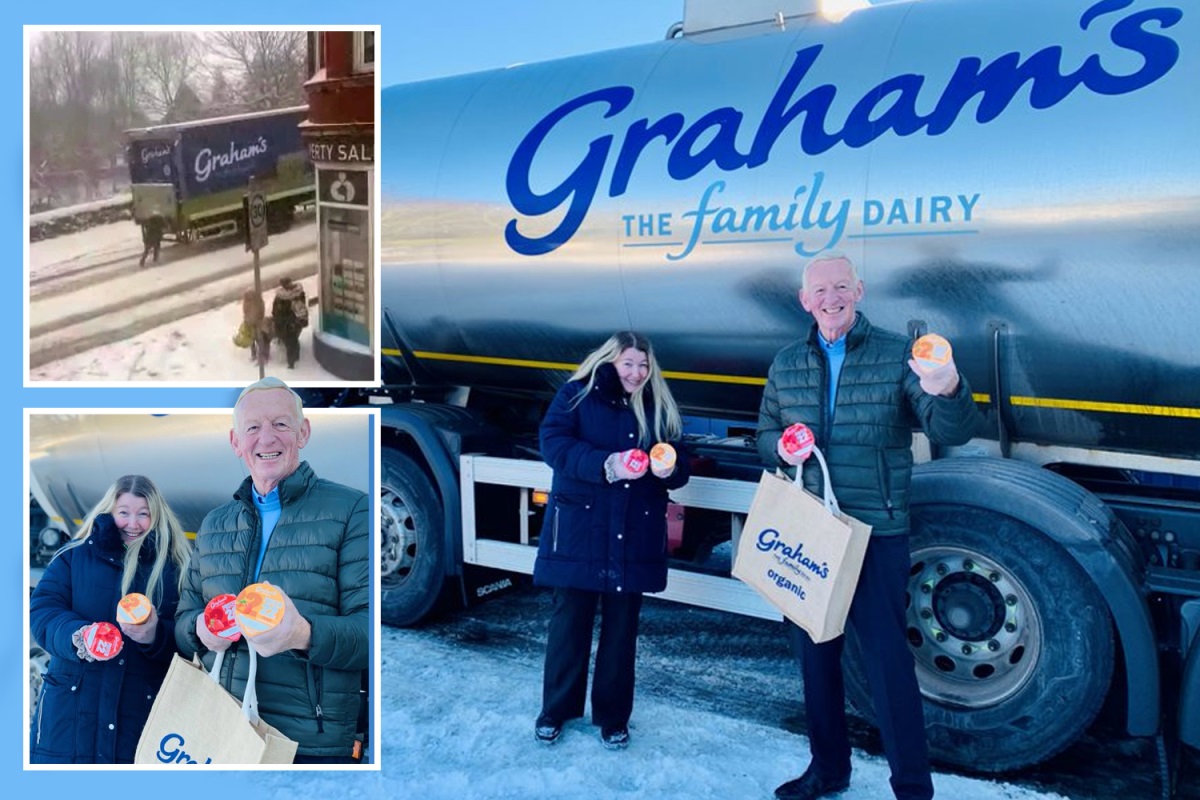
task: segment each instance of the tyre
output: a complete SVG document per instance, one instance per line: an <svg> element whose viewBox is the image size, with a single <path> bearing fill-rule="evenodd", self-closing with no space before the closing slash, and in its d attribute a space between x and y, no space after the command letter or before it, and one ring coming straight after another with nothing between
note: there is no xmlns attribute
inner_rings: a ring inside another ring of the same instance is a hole
<svg viewBox="0 0 1200 800"><path fill-rule="evenodd" d="M381 615L383 622L395 626L407 626L417 623L430 612L438 599L445 574L444 529L442 508L429 478L413 459L395 450L385 449L382 454L380 533L381 547Z"/></svg>
<svg viewBox="0 0 1200 800"><path fill-rule="evenodd" d="M267 211L267 229L269 234L276 234L285 232L291 228L294 220L294 209L290 202L279 202L268 205Z"/></svg>
<svg viewBox="0 0 1200 800"><path fill-rule="evenodd" d="M940 504L913 506L907 632L922 694L931 757L939 761L982 772L1010 771L1044 761L1072 744L1094 720L1108 693L1114 662L1113 626L1104 602L1088 576L1058 543L1022 522L988 509ZM875 721L859 648L852 634L847 640L846 689L853 704L873 725Z"/></svg>

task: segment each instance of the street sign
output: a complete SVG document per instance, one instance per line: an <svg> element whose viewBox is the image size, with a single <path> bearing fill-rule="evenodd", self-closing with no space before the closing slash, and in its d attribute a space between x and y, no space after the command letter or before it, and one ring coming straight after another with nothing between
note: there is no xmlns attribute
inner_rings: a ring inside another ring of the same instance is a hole
<svg viewBox="0 0 1200 800"><path fill-rule="evenodd" d="M366 208L370 206L370 194L368 190L368 171L360 169L317 169L319 199L321 203L335 203Z"/></svg>
<svg viewBox="0 0 1200 800"><path fill-rule="evenodd" d="M266 203L264 195L260 192L254 192L248 195L248 208L247 212L250 250L257 250L267 245L268 241L266 218Z"/></svg>

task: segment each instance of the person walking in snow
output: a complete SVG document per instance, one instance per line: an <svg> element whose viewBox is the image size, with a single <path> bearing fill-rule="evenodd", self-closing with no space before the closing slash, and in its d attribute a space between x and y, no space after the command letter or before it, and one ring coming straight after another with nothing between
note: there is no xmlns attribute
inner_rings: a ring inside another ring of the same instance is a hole
<svg viewBox="0 0 1200 800"><path fill-rule="evenodd" d="M261 295L254 287L250 287L244 292L242 300L243 324L250 333L250 361L264 367L270 360L270 344L274 334L273 318L265 315L265 304Z"/></svg>
<svg viewBox="0 0 1200 800"><path fill-rule="evenodd" d="M273 302L272 311L275 333L285 346L288 368L293 370L299 357L299 335L308 322L307 299L302 286L286 276L280 279L280 287L276 292Z"/></svg>
<svg viewBox="0 0 1200 800"><path fill-rule="evenodd" d="M147 256L153 253L153 262L157 263L159 259L161 243L165 229L165 221L162 215L155 213L142 226L142 233L144 249L139 261L139 267L144 267Z"/></svg>

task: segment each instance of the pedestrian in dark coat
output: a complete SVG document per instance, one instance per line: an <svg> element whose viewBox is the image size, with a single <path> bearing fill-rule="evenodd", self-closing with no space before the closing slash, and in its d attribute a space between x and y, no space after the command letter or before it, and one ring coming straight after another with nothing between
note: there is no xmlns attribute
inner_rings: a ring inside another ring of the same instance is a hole
<svg viewBox="0 0 1200 800"><path fill-rule="evenodd" d="M288 368L293 369L299 356L299 335L308 322L307 300L302 286L286 276L280 279L280 287L276 292L273 302L272 311L275 333L285 346Z"/></svg>
<svg viewBox="0 0 1200 800"><path fill-rule="evenodd" d="M600 608L600 636L591 695L592 717L606 746L619 749L628 743L628 722L632 711L637 627L643 593L663 591L667 581L667 491L685 485L689 475L687 459L680 446L682 426L678 409L645 337L623 331L588 356L555 397L540 427L542 456L554 471L551 499L547 507L534 573L535 584L554 588L544 676L543 706L536 725L536 737L547 744L558 739L564 721L583 716L591 642L597 604ZM648 451L660 441L677 449L675 463L632 470L627 462L633 450Z"/></svg>
<svg viewBox="0 0 1200 800"><path fill-rule="evenodd" d="M31 728L30 763L133 763L136 746L175 649L174 618L179 596L179 582L189 558L190 546L184 531L152 482L139 475L121 477L86 517L75 539L53 558L35 588L30 601L30 634L51 656ZM115 657L98 661L83 645L83 633L93 622L109 622L121 629L123 645ZM143 594L152 602L151 614L142 624L118 623L116 613L120 599L131 591Z"/></svg>
<svg viewBox="0 0 1200 800"><path fill-rule="evenodd" d="M144 249L139 261L139 266L144 267L146 258L152 253L154 263L158 262L160 253L161 243L165 230L166 224L164 218L158 214L154 214L142 224L142 233Z"/></svg>

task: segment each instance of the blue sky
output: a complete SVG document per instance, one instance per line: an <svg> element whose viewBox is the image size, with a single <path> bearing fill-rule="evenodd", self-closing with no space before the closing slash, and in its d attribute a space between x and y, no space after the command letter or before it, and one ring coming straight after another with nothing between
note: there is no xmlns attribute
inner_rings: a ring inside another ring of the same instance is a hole
<svg viewBox="0 0 1200 800"><path fill-rule="evenodd" d="M682 19L684 0L603 0L585 3L562 0L524 0L509 3L481 0L467 0L454 4L452 13L444 3L413 3L404 18L382 28L384 85L507 66L519 62L533 62L650 42L663 38L670 24Z"/></svg>
<svg viewBox="0 0 1200 800"><path fill-rule="evenodd" d="M663 38L671 24L683 19L685 0L597 0L585 3L566 0L464 0L449 7L437 2L401 3L407 7L401 19L389 19L382 28L384 86L395 84L600 51L650 42ZM872 0L876 4L896 0Z"/></svg>

